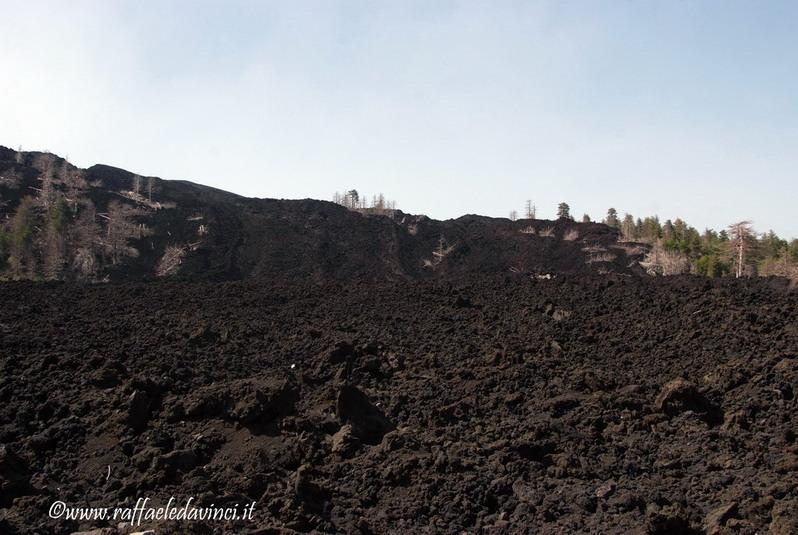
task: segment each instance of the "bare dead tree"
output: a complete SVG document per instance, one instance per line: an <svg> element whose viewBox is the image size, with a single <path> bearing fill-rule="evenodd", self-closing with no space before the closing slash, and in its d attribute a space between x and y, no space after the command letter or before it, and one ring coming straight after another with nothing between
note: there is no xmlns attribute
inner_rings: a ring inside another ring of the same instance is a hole
<svg viewBox="0 0 798 535"><path fill-rule="evenodd" d="M79 204L87 186L81 170L69 168L66 164L62 170L62 176L66 189L66 197L72 209L73 213L77 212Z"/></svg>
<svg viewBox="0 0 798 535"><path fill-rule="evenodd" d="M56 192L54 184L54 179L52 167L48 164L39 179L42 183L42 187L38 191L38 202L40 206L46 210L49 210L56 200Z"/></svg>
<svg viewBox="0 0 798 535"><path fill-rule="evenodd" d="M132 190L136 196L139 196L141 192L141 177L138 175L134 175L132 181L132 186L133 184Z"/></svg>
<svg viewBox="0 0 798 535"><path fill-rule="evenodd" d="M148 177L147 180L147 192L148 200L151 204L152 198L154 186L154 180L156 180L152 177Z"/></svg>
<svg viewBox="0 0 798 535"><path fill-rule="evenodd" d="M425 259L423 263L425 267L429 267L434 268L442 263L447 256L456 248L456 244L449 244L442 233L439 237L437 246L432 253L432 259Z"/></svg>
<svg viewBox="0 0 798 535"><path fill-rule="evenodd" d="M82 203L77 217L74 224L71 228L72 234L70 238L73 244L77 248L82 248L93 249L99 242L100 227L97 222L96 207L90 199Z"/></svg>
<svg viewBox="0 0 798 535"><path fill-rule="evenodd" d="M536 207L532 202L531 200L526 200L525 209L525 218L528 219L535 219L536 217Z"/></svg>
<svg viewBox="0 0 798 535"><path fill-rule="evenodd" d="M178 245L171 245L167 246L163 255L156 266L156 276L163 277L175 274L178 270L186 253L186 247Z"/></svg>
<svg viewBox="0 0 798 535"><path fill-rule="evenodd" d="M66 230L70 220L69 208L65 199L60 198L47 213L43 244L42 249L43 263L42 267L45 278L49 280L56 280L62 277L66 261L67 249Z"/></svg>
<svg viewBox="0 0 798 535"><path fill-rule="evenodd" d="M332 201L351 210L358 211L368 214L393 215L396 210L396 202L388 199L381 193L372 196L370 200L364 195L353 189L346 191L342 194L337 191L333 194Z"/></svg>
<svg viewBox="0 0 798 535"><path fill-rule="evenodd" d="M71 248L74 252L72 256L71 270L80 279L90 279L96 274L98 267L96 256L97 247L101 245L100 234L100 227L96 220L96 210L94 205L89 199L81 204L80 210L74 224L69 227L68 238Z"/></svg>
<svg viewBox="0 0 798 535"><path fill-rule="evenodd" d="M788 278L794 283L798 283L798 266L792 261L789 248L785 246L779 253L778 257L767 259L759 266L759 274L765 276L776 276Z"/></svg>
<svg viewBox="0 0 798 535"><path fill-rule="evenodd" d="M116 201L110 201L107 214L102 215L106 220L106 234L104 243L112 264L117 264L123 256L137 256L138 251L127 244L131 239L143 237L147 230L143 225L135 222L135 217L141 215L141 210Z"/></svg>
<svg viewBox="0 0 798 535"><path fill-rule="evenodd" d="M518 212L515 210L511 210L509 214L509 219L512 221L516 221L518 218Z"/></svg>
<svg viewBox="0 0 798 535"><path fill-rule="evenodd" d="M689 261L685 255L676 251L668 251L662 245L661 241L658 241L646 255L644 260L639 263L649 274L654 275L667 276L688 273L690 269L690 265Z"/></svg>
<svg viewBox="0 0 798 535"><path fill-rule="evenodd" d="M56 280L61 278L65 262L65 242L62 234L48 229L45 236L43 267L43 273L46 280Z"/></svg>
<svg viewBox="0 0 798 535"><path fill-rule="evenodd" d="M740 221L729 226L729 243L734 262L735 270L735 277L739 278L745 273L746 260L755 243L755 238L751 222L749 221Z"/></svg>

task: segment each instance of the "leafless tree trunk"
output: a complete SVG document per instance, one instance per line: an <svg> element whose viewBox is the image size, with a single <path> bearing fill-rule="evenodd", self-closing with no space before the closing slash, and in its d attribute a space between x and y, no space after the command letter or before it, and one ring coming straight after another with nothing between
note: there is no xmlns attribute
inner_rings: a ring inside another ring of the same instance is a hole
<svg viewBox="0 0 798 535"><path fill-rule="evenodd" d="M518 214L516 210L511 210L509 215L509 219L512 221L516 221L518 218Z"/></svg>
<svg viewBox="0 0 798 535"><path fill-rule="evenodd" d="M42 182L42 186L39 192L38 200L40 205L46 210L49 210L54 203L56 198L56 191L54 185L54 181L52 169L49 164L40 179Z"/></svg>
<svg viewBox="0 0 798 535"><path fill-rule="evenodd" d="M145 234L146 228L134 221L134 217L142 213L137 209L121 203L117 201L113 201L109 204L108 213L105 217L107 219L106 228L106 237L105 242L112 264L117 264L123 256L136 256L139 252L128 246L128 241L134 238L140 238Z"/></svg>
<svg viewBox="0 0 798 535"><path fill-rule="evenodd" d="M61 170L61 176L66 188L66 195L67 201L71 206L73 213L77 212L81 197L85 191L86 187L86 183L80 170L72 168L65 162Z"/></svg>
<svg viewBox="0 0 798 535"><path fill-rule="evenodd" d="M96 221L96 210L94 204L90 201L86 201L82 206L74 225L70 226L69 237L73 254L71 270L80 278L89 279L94 276L97 270L96 252L99 242L100 228Z"/></svg>
<svg viewBox="0 0 798 535"><path fill-rule="evenodd" d="M742 221L729 226L730 245L733 249L733 256L735 268L735 274L736 278L740 278L745 273L746 259L752 247L754 236L753 230L750 221Z"/></svg>
<svg viewBox="0 0 798 535"><path fill-rule="evenodd" d="M47 232L44 250L43 269L45 278L49 280L57 280L61 278L64 268L66 252L65 247L65 242L63 234L50 228Z"/></svg>
<svg viewBox="0 0 798 535"><path fill-rule="evenodd" d="M534 204L533 204L531 200L527 200L526 202L525 209L525 218L528 219L535 219L536 217L536 208Z"/></svg>
<svg viewBox="0 0 798 535"><path fill-rule="evenodd" d="M156 276L163 277L175 274L178 270L186 253L186 247L177 245L171 245L167 247L156 268Z"/></svg>

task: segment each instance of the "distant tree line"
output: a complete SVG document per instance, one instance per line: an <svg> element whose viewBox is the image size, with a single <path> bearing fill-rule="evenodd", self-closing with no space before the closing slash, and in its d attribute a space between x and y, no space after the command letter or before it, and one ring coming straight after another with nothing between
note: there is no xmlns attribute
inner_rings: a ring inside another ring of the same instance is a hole
<svg viewBox="0 0 798 535"><path fill-rule="evenodd" d="M610 208L603 222L612 227L619 229L624 241L650 243L662 251L681 255L685 260L690 272L712 277L728 275L740 276L753 275L779 275L794 278L798 272L798 239L788 241L780 237L772 230L761 234L757 233L748 221L737 222L719 231L707 228L702 233L679 218L661 222L658 216L635 217L627 212L620 220L616 209Z"/></svg>
<svg viewBox="0 0 798 535"><path fill-rule="evenodd" d="M681 219L661 221L658 216L636 217L626 212L621 218L616 208L609 208L601 222L620 231L623 241L645 243L651 245L651 251L645 262L657 273L670 274L690 272L710 277L726 276L775 275L798 279L798 239L786 240L780 237L772 230L759 235L748 221L737 222L719 231L707 228L702 233ZM562 202L557 205L556 215L559 220L574 221L568 202ZM531 200L526 200L525 219L536 219L536 206ZM514 221L518 219L518 211L512 210L509 218ZM584 214L581 220L584 224L591 222L590 215Z"/></svg>
<svg viewBox="0 0 798 535"><path fill-rule="evenodd" d="M374 195L370 199L365 195L361 195L357 190L353 189L343 193L335 192L333 196L333 202L352 210L370 213L374 213L386 215L391 215L396 209L396 202L393 200L389 200L381 193Z"/></svg>

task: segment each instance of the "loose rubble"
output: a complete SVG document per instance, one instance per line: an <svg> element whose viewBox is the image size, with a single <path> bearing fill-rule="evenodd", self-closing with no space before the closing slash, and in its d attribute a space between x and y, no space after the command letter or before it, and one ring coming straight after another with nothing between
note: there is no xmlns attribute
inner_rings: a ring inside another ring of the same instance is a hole
<svg viewBox="0 0 798 535"><path fill-rule="evenodd" d="M492 533L796 534L798 474L798 295L779 280L638 279L619 276L566 276L544 279L510 275L448 281L359 283L165 283L85 286L12 283L0 285L0 365L0 533L99 533L117 535L153 529L158 533ZM163 502L171 496L194 497L199 505L257 502L253 521L149 524L129 529L116 523L48 519L48 507L57 499L73 505L114 506L144 496Z"/></svg>

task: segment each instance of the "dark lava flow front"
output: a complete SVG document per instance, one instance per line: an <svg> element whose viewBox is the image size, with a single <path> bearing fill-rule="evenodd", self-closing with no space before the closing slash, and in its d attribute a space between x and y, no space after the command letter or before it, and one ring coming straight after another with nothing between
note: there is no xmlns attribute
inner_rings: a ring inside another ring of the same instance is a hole
<svg viewBox="0 0 798 535"><path fill-rule="evenodd" d="M618 276L585 276L544 280L498 277L451 282L355 283L163 283L86 286L10 283L0 287L0 533L62 533L104 526L100 523L60 522L46 518L49 505L57 498L73 505L111 506L143 496L159 499L194 496L202 504L257 502L254 522L159 525L158 533L256 532L419 533L637 532L646 533L796 533L798 474L798 295L776 280L642 279Z"/></svg>

